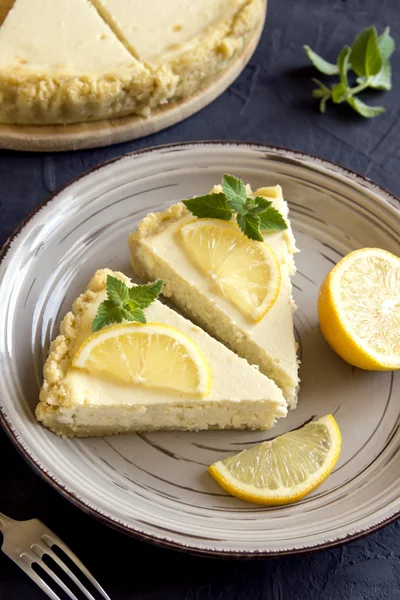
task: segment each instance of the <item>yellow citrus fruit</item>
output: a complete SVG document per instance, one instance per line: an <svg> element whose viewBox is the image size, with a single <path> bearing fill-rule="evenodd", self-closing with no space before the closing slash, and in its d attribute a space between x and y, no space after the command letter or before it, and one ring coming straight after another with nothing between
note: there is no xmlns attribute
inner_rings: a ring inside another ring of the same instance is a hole
<svg viewBox="0 0 400 600"><path fill-rule="evenodd" d="M281 277L280 266L275 254L267 244L252 240L245 236L235 223L214 219L197 219L182 226L180 231L187 249L197 266L210 277L220 292L224 296L255 321L259 321L273 305L279 293Z"/></svg>
<svg viewBox="0 0 400 600"><path fill-rule="evenodd" d="M264 505L282 505L298 501L319 486L329 475L333 469L340 453L341 443L341 436L339 428L333 416L329 415L310 423L301 428L282 435L270 441L264 442L254 447L215 463L209 467L209 472L219 485L233 496L252 503Z"/></svg>
<svg viewBox="0 0 400 600"><path fill-rule="evenodd" d="M328 343L345 361L359 368L370 370L391 370L400 368L400 258L382 249L366 248L349 253L330 272L321 286L318 302L318 307L321 330Z"/></svg>
<svg viewBox="0 0 400 600"><path fill-rule="evenodd" d="M206 360L195 343L178 329L159 323L150 323L144 324L133 322L104 328L86 339L74 357L72 366L86 370L95 375L105 374L129 384L138 384L151 388L166 388L185 393L206 395L210 393L211 379L211 372Z"/></svg>

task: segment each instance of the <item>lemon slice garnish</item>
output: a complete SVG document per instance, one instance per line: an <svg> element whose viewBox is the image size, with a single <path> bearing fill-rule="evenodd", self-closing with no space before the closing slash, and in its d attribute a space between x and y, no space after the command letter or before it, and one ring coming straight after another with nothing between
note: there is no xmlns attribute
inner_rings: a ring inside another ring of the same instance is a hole
<svg viewBox="0 0 400 600"><path fill-rule="evenodd" d="M211 383L211 372L206 360L197 346L192 340L179 330L164 324L156 323L127 323L104 328L91 336L81 345L72 362L72 366L83 369L96 376L105 374L129 384L138 384L151 388L166 388L190 394L209 395Z"/></svg>
<svg viewBox="0 0 400 600"><path fill-rule="evenodd" d="M185 244L197 266L208 275L217 287L220 293L239 308L241 312L249 316L255 321L259 321L273 305L279 294L281 276L279 263L275 255L267 244L249 239L243 234L235 223L222 221L217 219L197 219L181 226L180 231Z"/></svg>
<svg viewBox="0 0 400 600"><path fill-rule="evenodd" d="M333 416L328 415L297 430L279 436L271 441L264 442L250 449L215 463L209 467L209 472L222 488L232 495L249 502L265 505L280 505L298 501L321 484L332 471L340 452L341 436L339 428Z"/></svg>
<svg viewBox="0 0 400 600"><path fill-rule="evenodd" d="M324 336L333 349L345 360L351 364L360 368L370 370L391 370L400 368L400 258L384 250L369 248L365 248L350 253L339 262L328 275L321 287L319 297L318 306L321 329Z"/></svg>

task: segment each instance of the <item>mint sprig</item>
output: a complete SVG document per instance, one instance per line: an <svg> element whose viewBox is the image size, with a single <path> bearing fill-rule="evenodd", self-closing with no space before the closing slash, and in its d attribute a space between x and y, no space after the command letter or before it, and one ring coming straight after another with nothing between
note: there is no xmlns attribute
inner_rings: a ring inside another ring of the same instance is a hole
<svg viewBox="0 0 400 600"><path fill-rule="evenodd" d="M92 331L96 332L103 328L112 324L116 324L126 321L134 321L142 323L146 323L146 318L143 309L147 308L159 296L164 282L160 279L150 284L130 287L124 284L121 280L108 274L106 283L107 297L99 306L97 313L92 323Z"/></svg>
<svg viewBox="0 0 400 600"><path fill-rule="evenodd" d="M242 180L232 175L224 174L222 180L222 192L193 198L182 201L191 213L200 218L215 218L230 221L235 213L237 223L242 232L249 238L258 241L263 241L262 230L271 232L287 229L287 223L281 214L272 205L271 201L261 196L247 196L246 188Z"/></svg>
<svg viewBox="0 0 400 600"><path fill-rule="evenodd" d="M320 101L320 111L324 114L327 101L331 100L336 104L345 102L363 117L371 118L377 116L385 111L384 107L378 106L369 106L357 97L359 93L368 88L386 91L390 90L392 86L392 76L390 58L395 48L395 42L391 36L388 26L379 37L375 27L371 26L360 32L356 37L351 47L345 46L339 54L337 58L336 64L330 63L321 57L308 46L304 46L305 52L315 68L324 74L329 76L338 75L341 81L330 88L316 78L312 80L317 86L312 95ZM351 70L355 75L355 86L350 83L348 77Z"/></svg>

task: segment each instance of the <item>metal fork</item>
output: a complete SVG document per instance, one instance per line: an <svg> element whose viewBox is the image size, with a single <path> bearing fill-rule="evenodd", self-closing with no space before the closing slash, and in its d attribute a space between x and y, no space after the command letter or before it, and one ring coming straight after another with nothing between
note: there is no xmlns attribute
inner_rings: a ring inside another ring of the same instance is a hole
<svg viewBox="0 0 400 600"><path fill-rule="evenodd" d="M60 551L70 559L80 572L81 580L83 575L93 588L93 592L98 591L97 597L106 600L111 599L73 552L49 529L38 519L23 521L15 521L0 512L0 529L4 537L2 549L4 553L16 563L52 600L60 600L59 591L62 590L72 600L80 600L70 588L71 583L75 584L76 591L80 590L82 597L91 600L97 600L79 578L75 575L56 551ZM54 569L55 564L66 574L65 581L61 579ZM46 557L46 562L42 559Z"/></svg>

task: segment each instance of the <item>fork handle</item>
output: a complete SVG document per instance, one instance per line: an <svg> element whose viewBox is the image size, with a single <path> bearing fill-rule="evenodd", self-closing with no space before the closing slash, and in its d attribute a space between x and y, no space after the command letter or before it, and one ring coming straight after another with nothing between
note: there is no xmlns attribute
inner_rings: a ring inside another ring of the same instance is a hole
<svg viewBox="0 0 400 600"><path fill-rule="evenodd" d="M0 512L0 531L2 531L8 526L6 525L10 525L13 523L13 519L10 518L3 513Z"/></svg>

